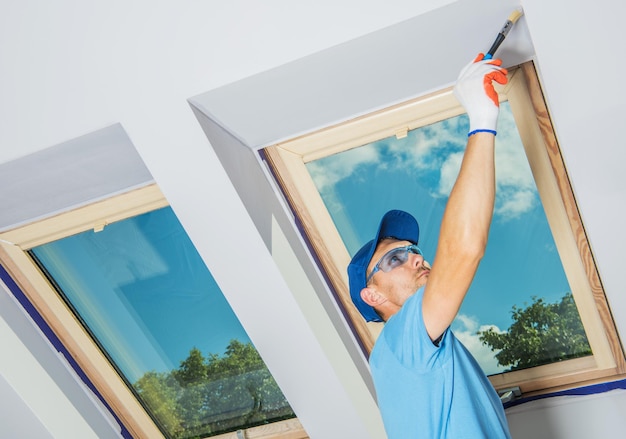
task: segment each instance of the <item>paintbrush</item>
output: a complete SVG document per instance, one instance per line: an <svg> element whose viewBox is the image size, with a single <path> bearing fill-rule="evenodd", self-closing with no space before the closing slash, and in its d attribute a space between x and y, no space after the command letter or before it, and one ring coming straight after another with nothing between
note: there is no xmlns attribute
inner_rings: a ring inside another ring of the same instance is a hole
<svg viewBox="0 0 626 439"><path fill-rule="evenodd" d="M504 25L498 34L495 40L490 48L487 52L483 58L487 60L492 58L496 51L504 40L513 26L519 19L523 15L523 11L521 9L517 9L510 14Z"/></svg>

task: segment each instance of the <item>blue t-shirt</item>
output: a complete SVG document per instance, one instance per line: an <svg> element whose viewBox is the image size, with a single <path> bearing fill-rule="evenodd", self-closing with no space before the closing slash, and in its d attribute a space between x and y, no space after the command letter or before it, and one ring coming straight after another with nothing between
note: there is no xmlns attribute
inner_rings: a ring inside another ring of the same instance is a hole
<svg viewBox="0 0 626 439"><path fill-rule="evenodd" d="M435 439L494 439L511 438L502 404L493 387L473 357L450 330L445 331L438 347L429 339L422 317L423 287L405 302L401 310L389 319L375 344L369 360L383 422L389 439L412 439L416 438Z"/></svg>

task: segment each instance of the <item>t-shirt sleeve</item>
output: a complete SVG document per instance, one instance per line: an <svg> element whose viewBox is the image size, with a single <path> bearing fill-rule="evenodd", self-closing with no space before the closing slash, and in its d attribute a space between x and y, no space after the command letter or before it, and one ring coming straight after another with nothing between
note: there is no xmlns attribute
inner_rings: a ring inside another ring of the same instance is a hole
<svg viewBox="0 0 626 439"><path fill-rule="evenodd" d="M406 301L402 308L387 322L381 334L392 352L403 365L419 370L429 370L446 360L448 354L447 341L449 330L445 331L438 346L431 340L426 330L423 318L422 303L424 286Z"/></svg>

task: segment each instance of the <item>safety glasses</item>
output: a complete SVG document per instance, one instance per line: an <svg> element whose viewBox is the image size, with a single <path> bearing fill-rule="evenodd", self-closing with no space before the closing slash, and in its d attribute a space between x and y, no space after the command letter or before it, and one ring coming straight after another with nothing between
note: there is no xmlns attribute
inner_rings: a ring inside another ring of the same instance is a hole
<svg viewBox="0 0 626 439"><path fill-rule="evenodd" d="M366 284L368 284L374 274L378 271L388 272L404 264L408 259L409 252L414 254L423 255L417 245L412 244L406 246L395 248L384 254L377 263L366 280Z"/></svg>

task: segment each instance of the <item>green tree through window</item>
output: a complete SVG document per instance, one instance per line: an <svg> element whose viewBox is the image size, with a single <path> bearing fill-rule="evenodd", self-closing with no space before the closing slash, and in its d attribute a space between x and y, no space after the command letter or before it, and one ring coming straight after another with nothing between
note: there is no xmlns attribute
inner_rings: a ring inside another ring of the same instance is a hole
<svg viewBox="0 0 626 439"><path fill-rule="evenodd" d="M591 355L591 349L587 340L572 294L567 292L558 303L547 303L541 298L533 297L533 303L525 308L519 308L513 305L512 312L513 323L506 332L497 332L492 328L477 332L482 342L496 352L495 356L501 366L510 366L510 371L538 366L568 359Z"/></svg>
<svg viewBox="0 0 626 439"><path fill-rule="evenodd" d="M167 373L146 372L133 386L158 420L177 438L198 438L225 432L243 426L249 427L266 423L268 419L275 421L294 417L293 412L253 345L233 339L228 346L224 355L210 354L206 357L195 347L191 349L187 358L180 363L180 367Z"/></svg>

